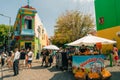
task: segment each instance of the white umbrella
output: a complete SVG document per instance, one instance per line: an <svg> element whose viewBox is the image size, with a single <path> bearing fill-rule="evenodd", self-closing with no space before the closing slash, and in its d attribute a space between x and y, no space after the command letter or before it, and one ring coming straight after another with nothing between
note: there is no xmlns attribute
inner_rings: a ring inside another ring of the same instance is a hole
<svg viewBox="0 0 120 80"><path fill-rule="evenodd" d="M49 45L42 48L44 49L48 49L55 50L59 50L59 48L55 45Z"/></svg>
<svg viewBox="0 0 120 80"><path fill-rule="evenodd" d="M117 42L112 40L111 40L99 37L91 35L87 35L89 36L86 36L75 41L67 44L67 45L76 46L80 46L82 44L89 45L98 43L107 44L113 44Z"/></svg>

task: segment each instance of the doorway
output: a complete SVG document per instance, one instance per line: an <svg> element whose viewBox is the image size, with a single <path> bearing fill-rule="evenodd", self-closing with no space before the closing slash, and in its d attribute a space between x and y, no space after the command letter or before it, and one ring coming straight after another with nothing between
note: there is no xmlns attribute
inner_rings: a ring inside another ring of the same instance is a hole
<svg viewBox="0 0 120 80"><path fill-rule="evenodd" d="M31 42L27 42L26 41L25 46L26 49L31 48Z"/></svg>

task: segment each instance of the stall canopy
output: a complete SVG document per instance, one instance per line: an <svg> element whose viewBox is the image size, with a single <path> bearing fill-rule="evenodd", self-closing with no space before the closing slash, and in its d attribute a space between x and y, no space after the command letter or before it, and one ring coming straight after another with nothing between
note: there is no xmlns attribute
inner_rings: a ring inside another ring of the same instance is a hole
<svg viewBox="0 0 120 80"><path fill-rule="evenodd" d="M55 45L50 45L43 47L43 49L47 49L54 50L59 50L59 48Z"/></svg>
<svg viewBox="0 0 120 80"><path fill-rule="evenodd" d="M113 44L117 42L115 41L103 38L96 36L91 35L87 35L87 36L81 38L73 42L67 44L65 45L72 46L79 46L83 44L86 45L90 45L98 43L107 44Z"/></svg>

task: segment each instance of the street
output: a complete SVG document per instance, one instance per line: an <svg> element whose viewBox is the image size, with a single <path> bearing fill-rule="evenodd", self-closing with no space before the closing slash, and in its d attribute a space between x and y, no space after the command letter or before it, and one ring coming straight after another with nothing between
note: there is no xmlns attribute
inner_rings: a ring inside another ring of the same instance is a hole
<svg viewBox="0 0 120 80"><path fill-rule="evenodd" d="M31 69L20 69L19 75L15 76L13 76L13 70L11 69L6 68L8 67L3 68L3 80L74 80L73 74L71 72L63 71L56 69L56 67L55 66L49 67L47 68L39 66L42 64L35 62L33 62L33 65ZM1 80L2 80L2 78L0 79Z"/></svg>
<svg viewBox="0 0 120 80"><path fill-rule="evenodd" d="M8 67L4 67L2 71L3 71L3 75L3 79L1 78L0 79L1 80L75 80L73 74L70 72L66 71L62 71L58 69L57 70L54 63L52 67L44 68L46 67L42 67L39 65L41 65L39 61L39 63L34 61L33 64L33 65L31 69L29 69L23 68L25 69L20 69L19 75L15 76L13 76L13 70L11 69L6 68ZM105 61L106 67L112 74L111 80L119 80L120 72L120 66L117 66L109 67L109 61ZM0 76L1 77L2 77L1 74ZM0 72L1 73L1 70Z"/></svg>

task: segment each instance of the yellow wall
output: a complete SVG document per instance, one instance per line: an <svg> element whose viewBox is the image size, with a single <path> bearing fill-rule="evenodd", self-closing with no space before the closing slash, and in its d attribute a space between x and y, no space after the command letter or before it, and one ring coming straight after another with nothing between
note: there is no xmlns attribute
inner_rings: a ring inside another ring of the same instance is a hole
<svg viewBox="0 0 120 80"><path fill-rule="evenodd" d="M34 49L35 45L34 41L21 41L20 44L20 48L25 48L25 42L31 42L31 48Z"/></svg>
<svg viewBox="0 0 120 80"><path fill-rule="evenodd" d="M112 40L116 40L117 42L117 46L120 50L120 37L118 37L116 33L120 31L120 26L115 26L117 27L113 27L111 28L98 31L97 32L97 36L98 36ZM104 45L103 47L103 51L106 49L112 49L112 46L107 44L108 45Z"/></svg>
<svg viewBox="0 0 120 80"><path fill-rule="evenodd" d="M43 35L43 39L41 40L42 46L43 47L48 45L49 43L48 42L49 38L48 40L48 35L44 33Z"/></svg>

